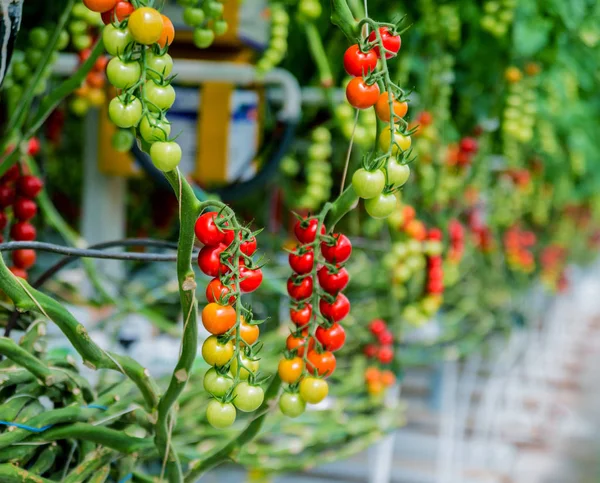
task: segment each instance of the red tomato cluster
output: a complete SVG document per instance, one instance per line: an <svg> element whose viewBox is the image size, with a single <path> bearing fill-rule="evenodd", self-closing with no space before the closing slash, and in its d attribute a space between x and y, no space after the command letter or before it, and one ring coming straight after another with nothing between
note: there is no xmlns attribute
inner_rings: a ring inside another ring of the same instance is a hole
<svg viewBox="0 0 600 483"><path fill-rule="evenodd" d="M449 223L448 228L448 232L449 236L450 244L448 255L448 259L454 263L458 263L462 258L464 250L464 228L462 224L456 219L452 219Z"/></svg>
<svg viewBox="0 0 600 483"><path fill-rule="evenodd" d="M531 174L529 170L525 168L516 169L516 168L507 169L503 174L512 181L515 185L525 191L529 186L531 181Z"/></svg>
<svg viewBox="0 0 600 483"><path fill-rule="evenodd" d="M108 61L107 55L101 55L96 61L93 68L87 75L81 86L75 90L76 99L71 104L71 108L76 114L81 115L85 114L90 107L100 107L104 105L106 98L104 89L106 82L106 77L105 72ZM80 66L88 59L91 54L91 49L87 48L79 52L78 56Z"/></svg>
<svg viewBox="0 0 600 483"><path fill-rule="evenodd" d="M23 166L15 164L0 178L0 231L4 231L10 223L10 229L8 233L8 239L15 241L33 241L36 237L36 229L31 221L37 213L37 205L35 199L43 188L43 183L40 178L27 174ZM35 264L36 254L33 249L20 249L12 252L12 266L8 268L17 276L26 279L28 269ZM34 156L39 153L40 145L38 138L33 138L29 141L27 155ZM0 241L4 241L4 237L0 233Z"/></svg>
<svg viewBox="0 0 600 483"><path fill-rule="evenodd" d="M385 321L381 319L374 319L369 324L369 330L374 337L374 342L367 344L364 348L364 354L369 358L375 358L382 364L386 365L391 363L394 358L394 345L393 347L394 338L392 332L389 330Z"/></svg>
<svg viewBox="0 0 600 483"><path fill-rule="evenodd" d="M494 249L494 237L489 227L483 220L483 216L481 210L476 208L469 212L468 217L468 224L472 234L474 243L477 248L484 253L491 253Z"/></svg>
<svg viewBox="0 0 600 483"><path fill-rule="evenodd" d="M568 280L565 274L565 266L568 253L565 247L556 244L545 247L540 256L540 261L542 268L541 279L547 284L553 287L560 292L564 291L568 286Z"/></svg>
<svg viewBox="0 0 600 483"><path fill-rule="evenodd" d="M449 145L448 152L447 163L451 166L465 167L471 164L473 158L477 153L479 149L478 141L473 137L463 137L458 144Z"/></svg>
<svg viewBox="0 0 600 483"><path fill-rule="evenodd" d="M427 257L427 280L426 289L427 293L434 295L441 295L444 291L444 282L443 263L441 255L436 255ZM434 228L428 232L427 239L429 240L441 242L443 237L441 230Z"/></svg>
<svg viewBox="0 0 600 483"><path fill-rule="evenodd" d="M528 273L535 269L535 258L530 249L536 244L536 236L532 231L522 230L516 225L505 231L503 239L509 266L516 270L519 270Z"/></svg>

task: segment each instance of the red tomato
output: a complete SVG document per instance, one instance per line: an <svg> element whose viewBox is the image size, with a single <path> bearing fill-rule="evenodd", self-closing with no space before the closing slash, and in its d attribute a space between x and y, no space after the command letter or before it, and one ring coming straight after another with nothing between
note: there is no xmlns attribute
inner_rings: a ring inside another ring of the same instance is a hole
<svg viewBox="0 0 600 483"><path fill-rule="evenodd" d="M346 90L346 96L349 103L354 107L358 109L368 109L376 104L380 95L380 90L376 82L370 85L366 83L362 77L355 77L348 83Z"/></svg>
<svg viewBox="0 0 600 483"><path fill-rule="evenodd" d="M27 273L25 270L12 266L8 268L15 276L27 280Z"/></svg>
<svg viewBox="0 0 600 483"><path fill-rule="evenodd" d="M308 324L311 318L312 314L312 306L309 304L307 304L302 307L290 308L290 316L293 323L298 327L303 327Z"/></svg>
<svg viewBox="0 0 600 483"><path fill-rule="evenodd" d="M16 165L11 166L1 178L1 181L6 183L10 182L15 181L21 176L20 170L18 165L14 164Z"/></svg>
<svg viewBox="0 0 600 483"><path fill-rule="evenodd" d="M345 289L349 281L349 276L347 271L344 267L332 272L324 265L317 273L320 286L328 293L334 295Z"/></svg>
<svg viewBox="0 0 600 483"><path fill-rule="evenodd" d="M315 240L316 236L317 228L318 224L318 220L314 218L309 219L298 220L294 227L294 232L296 237L302 244L306 244L311 243ZM326 228L324 224L323 224L320 231L323 236L326 232Z"/></svg>
<svg viewBox="0 0 600 483"><path fill-rule="evenodd" d="M241 292L246 293L250 293L254 291L259 287L262 282L263 277L262 270L259 268L251 269L245 266L240 264L239 268L240 274L240 288Z"/></svg>
<svg viewBox="0 0 600 483"><path fill-rule="evenodd" d="M34 137L29 140L28 144L27 153L31 156L35 156L40 153L41 148L41 144L38 137Z"/></svg>
<svg viewBox="0 0 600 483"><path fill-rule="evenodd" d="M433 117L431 113L427 111L422 111L417 118L417 120L422 126L426 126L431 125L433 121Z"/></svg>
<svg viewBox="0 0 600 483"><path fill-rule="evenodd" d="M3 229L7 226L8 220L7 215L2 211L0 211L0 230L5 230ZM312 283L312 280L311 281Z"/></svg>
<svg viewBox="0 0 600 483"><path fill-rule="evenodd" d="M257 248L257 243L256 239L253 235L251 238L245 241L242 241L240 245L240 251L246 255L251 256L256 252Z"/></svg>
<svg viewBox="0 0 600 483"><path fill-rule="evenodd" d="M475 154L478 150L478 144L477 140L471 137L466 137L461 140L460 145L460 149L465 152Z"/></svg>
<svg viewBox="0 0 600 483"><path fill-rule="evenodd" d="M362 76L374 71L377 66L378 59L377 55L373 49L363 53L358 44L356 44L351 46L345 51L343 59L344 68L348 74L357 77Z"/></svg>
<svg viewBox="0 0 600 483"><path fill-rule="evenodd" d="M319 303L319 308L322 315L326 318L333 321L338 322L345 318L349 314L350 308L350 303L346 296L342 293L339 293L333 303L328 303L325 299L321 299Z"/></svg>
<svg viewBox="0 0 600 483"><path fill-rule="evenodd" d="M379 334L378 337L378 341L383 345L389 345L393 343L393 334L387 330L385 330L385 331Z"/></svg>
<svg viewBox="0 0 600 483"><path fill-rule="evenodd" d="M0 207L4 208L11 205L14 201L15 197L15 190L11 187L3 184L0 188Z"/></svg>
<svg viewBox="0 0 600 483"><path fill-rule="evenodd" d="M431 240L441 241L443 239L443 235L441 230L437 228L432 228L428 231L427 236L427 238Z"/></svg>
<svg viewBox="0 0 600 483"><path fill-rule="evenodd" d="M43 183L41 179L37 177L29 175L25 175L20 178L17 182L17 191L22 195L29 198L35 198L41 191L43 187Z"/></svg>
<svg viewBox="0 0 600 483"><path fill-rule="evenodd" d="M336 322L331 327L327 328L320 326L316 329L315 335L316 339L320 342L325 350L328 351L334 352L342 348L345 342L346 336L345 332L342 326Z"/></svg>
<svg viewBox="0 0 600 483"><path fill-rule="evenodd" d="M293 275L287 280L287 289L288 293L292 299L297 300L302 300L308 298L312 295L313 291L313 279L309 276L303 278Z"/></svg>
<svg viewBox="0 0 600 483"><path fill-rule="evenodd" d="M227 246L231 245L235 237L235 232L232 230L231 230L227 229L229 230L224 230L224 236L223 243Z"/></svg>
<svg viewBox="0 0 600 483"><path fill-rule="evenodd" d="M226 248L224 244L214 245L208 245L202 248L198 256L198 265L202 272L210 276L215 277L222 273L226 273L229 269L221 263L220 256L225 249Z"/></svg>
<svg viewBox="0 0 600 483"><path fill-rule="evenodd" d="M379 34L381 38L384 49L386 50L385 57L388 58L395 56L400 49L401 45L401 40L400 35L395 35L389 31L388 27L379 27ZM372 31L368 38L369 42L377 42L377 35L375 31ZM377 56L381 57L378 45L374 49Z"/></svg>
<svg viewBox="0 0 600 483"><path fill-rule="evenodd" d="M307 369L312 374L316 373L321 376L329 377L334 373L336 366L336 359L332 352L327 351L319 353L314 350L312 350L307 353Z"/></svg>
<svg viewBox="0 0 600 483"><path fill-rule="evenodd" d="M223 285L219 278L213 278L209 283L206 289L205 294L208 302L222 302L226 295L234 291L233 287ZM228 302L231 306L234 304L236 299L235 296L230 296Z"/></svg>
<svg viewBox="0 0 600 483"><path fill-rule="evenodd" d="M36 231L35 227L28 222L20 221L21 222L14 223L11 228L10 233L11 238L16 241L33 241L36 237Z"/></svg>
<svg viewBox="0 0 600 483"><path fill-rule="evenodd" d="M105 12L114 8L118 0L83 0L83 2L88 9L93 11L101 13Z"/></svg>
<svg viewBox="0 0 600 483"><path fill-rule="evenodd" d="M440 294L444 292L444 286L443 281L439 280L431 280L427 285L427 290L429 293L436 294Z"/></svg>
<svg viewBox="0 0 600 483"><path fill-rule="evenodd" d="M106 25L113 22L116 19L117 22L121 22L125 19L128 18L135 9L133 5L127 1L118 1L113 9L109 10L105 12L101 15L103 23Z"/></svg>
<svg viewBox="0 0 600 483"><path fill-rule="evenodd" d="M13 212L15 216L18 220L26 221L32 218L36 215L37 211L37 204L33 200L25 198L17 198L13 206Z"/></svg>
<svg viewBox="0 0 600 483"><path fill-rule="evenodd" d="M389 345L387 345L379 348L377 355L378 358L380 362L384 364L388 364L392 362L393 360L393 347Z"/></svg>
<svg viewBox="0 0 600 483"><path fill-rule="evenodd" d="M200 242L206 245L217 245L220 243L224 242L225 232L220 230L215 221L217 214L216 212L208 212L200 216L197 220L194 227L196 236Z"/></svg>
<svg viewBox="0 0 600 483"><path fill-rule="evenodd" d="M25 270L31 267L35 263L36 259L36 252L31 249L20 249L12 252L13 265L17 268Z"/></svg>
<svg viewBox="0 0 600 483"><path fill-rule="evenodd" d="M308 337L308 329L303 329L300 334L291 334L287 337L286 342L286 346L287 350L291 351L296 350L296 354L300 357L303 357L306 345L309 351L314 348L315 341L312 337Z"/></svg>
<svg viewBox="0 0 600 483"><path fill-rule="evenodd" d="M209 303L202 311L202 322L207 331L214 335L223 335L236 325L236 311L231 305L220 305L217 303Z"/></svg>
<svg viewBox="0 0 600 483"><path fill-rule="evenodd" d="M373 335L378 335L384 332L387 328L387 324L383 320L379 319L375 319L370 322L369 327L369 329Z"/></svg>
<svg viewBox="0 0 600 483"><path fill-rule="evenodd" d="M371 358L375 357L378 353L378 347L372 344L369 344L364 347L363 351L366 357Z"/></svg>
<svg viewBox="0 0 600 483"><path fill-rule="evenodd" d="M348 237L340 233L335 233L331 235L335 239L334 244L330 245L325 242L321 243L321 251L325 259L330 263L343 263L349 259L352 251L352 245Z"/></svg>
<svg viewBox="0 0 600 483"><path fill-rule="evenodd" d="M311 249L302 254L298 254L298 249L293 253L289 253L289 263L291 267L296 273L301 274L307 274L311 272L313 268L314 264L314 253Z"/></svg>

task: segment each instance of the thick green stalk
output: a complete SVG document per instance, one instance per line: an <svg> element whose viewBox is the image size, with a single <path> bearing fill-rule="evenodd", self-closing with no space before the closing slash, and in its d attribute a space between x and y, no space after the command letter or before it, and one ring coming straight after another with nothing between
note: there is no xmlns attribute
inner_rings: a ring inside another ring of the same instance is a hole
<svg viewBox="0 0 600 483"><path fill-rule="evenodd" d="M351 42L356 42L360 35L360 31L358 25L358 23L355 19L348 5L346 0L331 0L331 22L338 27Z"/></svg>
<svg viewBox="0 0 600 483"><path fill-rule="evenodd" d="M350 184L344 191L333 203L331 208L325 220L325 224L328 228L331 231L341 218L355 207L359 200L358 196Z"/></svg>
<svg viewBox="0 0 600 483"><path fill-rule="evenodd" d="M194 272L190 262L192 255L195 237L194 230L195 222L202 207L188 182L183 178L178 169L165 174L174 191L179 203L180 229L177 256L177 273L184 324L180 355L167 389L159 401L156 426L155 443L160 455L166 463L167 474L170 482L177 483L182 482L183 476L178 457L170 445L170 424L173 424L171 410L189 379L192 367L197 353L198 341L197 302L195 296L196 285Z"/></svg>
<svg viewBox="0 0 600 483"><path fill-rule="evenodd" d="M26 470L10 464L0 464L0 481L3 483L54 483L53 481L37 476L33 473Z"/></svg>
<svg viewBox="0 0 600 483"><path fill-rule="evenodd" d="M308 42L309 48L317 65L321 85L326 88L332 86L334 81L327 55L324 49L320 34L316 26L313 22L307 22L305 25L305 31Z"/></svg>
<svg viewBox="0 0 600 483"><path fill-rule="evenodd" d="M110 471L111 467L110 464L106 464L97 471L95 472L93 476L91 476L87 483L105 483L108 478Z"/></svg>
<svg viewBox="0 0 600 483"><path fill-rule="evenodd" d="M99 448L86 456L84 461L71 471L61 483L82 483L94 473L98 469L108 464L114 458L115 454L112 450L105 448Z"/></svg>
<svg viewBox="0 0 600 483"><path fill-rule="evenodd" d="M49 386L55 383L51 370L40 360L15 343L12 339L5 337L0 337L0 354L4 356L28 370L43 382L44 385Z"/></svg>
<svg viewBox="0 0 600 483"><path fill-rule="evenodd" d="M31 473L35 475L42 475L47 471L53 466L58 454L62 450L55 442L42 451L36 459L36 461L28 468Z"/></svg>

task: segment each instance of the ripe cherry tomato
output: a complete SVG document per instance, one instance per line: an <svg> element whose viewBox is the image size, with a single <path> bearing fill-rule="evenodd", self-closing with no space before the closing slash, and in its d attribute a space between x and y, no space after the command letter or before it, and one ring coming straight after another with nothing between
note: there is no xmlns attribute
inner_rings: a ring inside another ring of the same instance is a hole
<svg viewBox="0 0 600 483"><path fill-rule="evenodd" d="M378 335L378 340L380 344L385 345L389 345L393 343L393 335L390 331L386 330L379 334Z"/></svg>
<svg viewBox="0 0 600 483"><path fill-rule="evenodd" d="M349 281L349 276L347 270L342 267L335 271L330 271L328 267L324 266L317 271L320 286L328 293L334 295L345 289Z"/></svg>
<svg viewBox="0 0 600 483"><path fill-rule="evenodd" d="M36 252L31 249L20 249L12 252L12 257L13 265L18 268L25 270L31 267L35 263L36 259Z"/></svg>
<svg viewBox="0 0 600 483"><path fill-rule="evenodd" d="M261 285L263 277L262 270L258 268L251 269L240 263L239 269L240 277L240 281L239 283L241 292L246 293L250 293L254 291Z"/></svg>
<svg viewBox="0 0 600 483"><path fill-rule="evenodd" d="M303 327L308 324L312 315L312 307L309 303L303 306L305 307L291 308L290 311L290 316L293 323L298 327Z"/></svg>
<svg viewBox="0 0 600 483"><path fill-rule="evenodd" d="M132 14L135 9L133 5L127 1L122 1L117 1L117 2L114 8L102 13L101 17L104 24L107 25L114 21L121 22Z"/></svg>
<svg viewBox="0 0 600 483"><path fill-rule="evenodd" d="M319 353L314 350L307 352L307 368L310 373L314 375L315 373L321 376L328 377L332 375L336 367L336 359L332 352L326 351Z"/></svg>
<svg viewBox="0 0 600 483"><path fill-rule="evenodd" d="M90 88L87 92L87 96L88 98L90 93L95 89L100 89L104 87L105 83L105 74L101 72L97 72L91 71L93 72L88 73L86 77L86 85Z"/></svg>
<svg viewBox="0 0 600 483"><path fill-rule="evenodd" d="M358 44L356 44L351 46L345 51L343 59L344 68L348 74L356 77L360 77L376 70L378 59L377 55L373 49L363 53Z"/></svg>
<svg viewBox="0 0 600 483"><path fill-rule="evenodd" d="M460 145L460 149L465 152L470 153L476 153L478 150L478 144L477 140L471 137L466 137L461 140Z"/></svg>
<svg viewBox="0 0 600 483"><path fill-rule="evenodd" d="M372 334L377 336L387 330L387 325L384 320L378 319L373 319L369 324L369 329Z"/></svg>
<svg viewBox="0 0 600 483"><path fill-rule="evenodd" d="M393 372L389 371L390 370L386 370L381 372L381 382L382 382L384 386L392 386L396 382L396 378Z"/></svg>
<svg viewBox="0 0 600 483"><path fill-rule="evenodd" d="M207 331L214 335L222 335L229 331L236 323L236 311L231 305L220 305L217 303L208 303L202 311L202 322Z"/></svg>
<svg viewBox="0 0 600 483"><path fill-rule="evenodd" d="M299 416L304 413L306 405L305 401L301 398L299 394L285 392L280 396L279 403L279 407L282 413L286 416L291 418L295 418Z"/></svg>
<svg viewBox="0 0 600 483"><path fill-rule="evenodd" d="M387 345L379 348L377 355L378 358L380 362L384 364L388 364L392 362L393 358L393 347L389 345Z"/></svg>
<svg viewBox="0 0 600 483"><path fill-rule="evenodd" d="M219 228L215 222L217 216L217 212L208 212L201 215L197 220L195 224L195 234L199 241L205 245L218 245L224 241L225 233L222 229Z"/></svg>
<svg viewBox="0 0 600 483"><path fill-rule="evenodd" d="M246 345L250 346L254 344L258 339L260 332L259 326L254 324L250 324L246 322L242 315L240 326L240 336L242 340Z"/></svg>
<svg viewBox="0 0 600 483"><path fill-rule="evenodd" d="M217 277L220 273L224 273L229 269L221 263L220 256L226 247L223 243L218 245L208 245L202 248L198 256L198 264L201 271L207 275L213 277Z"/></svg>
<svg viewBox="0 0 600 483"><path fill-rule="evenodd" d="M361 198L366 199L375 198L381 194L385 186L385 174L380 170L372 171L368 171L363 168L359 168L353 175L352 180L352 186L357 195Z"/></svg>
<svg viewBox="0 0 600 483"><path fill-rule="evenodd" d="M372 344L369 344L364 347L363 351L364 353L368 358L372 358L376 356L378 352L378 347Z"/></svg>
<svg viewBox="0 0 600 483"><path fill-rule="evenodd" d="M300 397L306 402L312 404L316 404L324 400L328 394L328 385L325 380L312 377L306 377L300 382L299 389Z"/></svg>
<svg viewBox="0 0 600 483"><path fill-rule="evenodd" d="M20 221L21 222L14 223L11 228L10 233L11 238L16 241L33 241L36 237L36 231L35 227L28 222Z"/></svg>
<svg viewBox="0 0 600 483"><path fill-rule="evenodd" d="M25 197L30 198L35 198L41 191L43 187L43 183L41 179L35 176L29 175L25 175L20 178L17 182L17 190L19 194Z"/></svg>
<svg viewBox="0 0 600 483"><path fill-rule="evenodd" d="M236 408L244 412L252 412L260 407L264 400L264 391L260 386L252 385L247 382L240 382L235 388L233 392L234 397L233 402Z"/></svg>
<svg viewBox="0 0 600 483"><path fill-rule="evenodd" d="M212 335L205 340L202 346L202 357L210 366L223 366L229 363L234 353L234 348L233 343L231 340L226 343L221 343L216 336Z"/></svg>
<svg viewBox="0 0 600 483"><path fill-rule="evenodd" d="M307 274L311 272L313 268L314 264L314 253L312 249L307 250L303 253L299 253L298 248L294 252L289 254L289 263L291 267L296 273L301 274Z"/></svg>
<svg viewBox="0 0 600 483"><path fill-rule="evenodd" d="M293 384L297 382L302 375L304 367L304 363L302 358L298 356L288 359L284 358L280 360L278 367L278 372L280 379L284 382L289 384Z"/></svg>
<svg viewBox="0 0 600 483"><path fill-rule="evenodd" d="M389 99L388 92L384 92L380 95L375 107L376 115L381 121L386 122L390 122L390 114ZM393 107L394 115L399 118L403 118L407 114L408 108L408 102L401 102L393 98Z"/></svg>
<svg viewBox="0 0 600 483"><path fill-rule="evenodd" d="M367 390L370 395L377 396L381 394L383 392L384 388L383 384L380 379L375 381L369 382L367 385Z"/></svg>
<svg viewBox="0 0 600 483"><path fill-rule="evenodd" d="M354 107L358 109L368 109L376 104L380 94L380 90L376 82L370 85L366 83L362 77L354 77L349 83L346 88L346 96L349 103Z"/></svg>
<svg viewBox="0 0 600 483"><path fill-rule="evenodd" d="M368 383L374 382L380 380L381 374L378 368L374 367L368 367L365 372L365 381Z"/></svg>
<svg viewBox="0 0 600 483"><path fill-rule="evenodd" d="M175 37L175 30L173 24L169 18L165 15L161 15L163 23L163 27L159 40L158 38L158 43L162 49L167 45L171 45Z"/></svg>
<svg viewBox="0 0 600 483"><path fill-rule="evenodd" d="M321 251L324 257L328 262L333 264L338 263L344 263L350 257L352 250L352 245L348 237L340 233L331 234L335 241L331 245L325 242L321 242Z"/></svg>
<svg viewBox="0 0 600 483"><path fill-rule="evenodd" d="M2 208L7 207L13 204L16 194L14 188L3 184L0 188L0 205Z"/></svg>
<svg viewBox="0 0 600 483"><path fill-rule="evenodd" d="M287 280L287 289L288 293L292 299L297 300L303 300L308 298L312 295L313 291L313 282L312 277L308 276L303 278L293 275Z"/></svg>
<svg viewBox="0 0 600 483"><path fill-rule="evenodd" d="M233 404L229 403L222 403L219 401L214 399L209 402L207 408L206 417L210 425L217 429L223 429L229 427L235 422L236 416L236 410Z"/></svg>
<svg viewBox="0 0 600 483"><path fill-rule="evenodd" d="M17 277L27 280L28 276L27 277L27 273L25 270L12 266L8 268L13 274L14 275Z"/></svg>
<svg viewBox="0 0 600 483"><path fill-rule="evenodd" d="M113 57L110 61L107 66L106 74L110 83L115 87L119 89L126 89L136 84L140 80L141 74L141 69L140 64L136 61L129 61L127 62L123 61L117 57Z"/></svg>
<svg viewBox="0 0 600 483"><path fill-rule="evenodd" d="M41 144L39 138L35 137L34 137L29 140L27 149L27 153L31 156L37 156L39 153L41 149Z"/></svg>
<svg viewBox="0 0 600 483"><path fill-rule="evenodd" d="M381 38L384 49L386 50L385 55L386 58L390 58L396 55L401 47L401 39L399 35L395 35L386 27L379 27L379 34ZM369 42L377 42L377 34L373 30L368 38ZM378 45L374 49L378 57L381 57Z"/></svg>
<svg viewBox="0 0 600 483"><path fill-rule="evenodd" d="M242 241L240 245L240 251L246 255L251 256L256 252L257 248L257 243L256 239L253 235L251 238L245 241Z"/></svg>
<svg viewBox="0 0 600 483"><path fill-rule="evenodd" d="M378 219L387 217L393 213L397 204L397 197L392 193L388 193L386 194L382 193L378 196L365 201L365 208L368 214L372 217Z"/></svg>
<svg viewBox="0 0 600 483"><path fill-rule="evenodd" d="M305 219L301 221L297 221L294 227L294 232L296 237L302 244L306 244L311 243L315 240L317 231L318 224L318 220L314 218L309 219ZM323 224L320 231L323 236L326 232L326 228L324 224Z"/></svg>
<svg viewBox="0 0 600 483"><path fill-rule="evenodd" d="M16 181L21 175L19 167L16 163L15 165L11 166L6 172L0 179L2 182L6 183L14 181Z"/></svg>
<svg viewBox="0 0 600 483"><path fill-rule="evenodd" d="M319 303L320 313L326 318L335 322L338 322L345 318L349 313L350 309L350 303L346 296L342 293L339 293L336 297L333 303L328 303L325 299L321 299Z"/></svg>
<svg viewBox="0 0 600 483"><path fill-rule="evenodd" d="M303 329L300 334L291 334L287 337L286 342L286 346L287 350L291 351L296 350L296 354L300 357L303 357L306 344L308 346L308 350L313 350L315 342L313 338L311 337L307 339L308 333L308 329Z"/></svg>
<svg viewBox="0 0 600 483"><path fill-rule="evenodd" d="M36 215L37 211L37 204L33 200L26 198L17 198L13 206L13 212L15 216L18 220L24 221L28 220L32 218Z"/></svg>
<svg viewBox="0 0 600 483"><path fill-rule="evenodd" d="M128 28L134 40L140 44L151 45L157 42L161 37L164 27L162 16L156 9L148 7L141 7L136 10L130 15L128 23Z"/></svg>
<svg viewBox="0 0 600 483"><path fill-rule="evenodd" d="M225 396L232 386L234 382L230 373L224 374L220 373L214 368L210 368L205 374L203 381L204 389L212 395L217 397L221 397Z"/></svg>
<svg viewBox="0 0 600 483"><path fill-rule="evenodd" d="M340 324L334 323L331 327L327 328L320 326L316 329L315 335L316 339L320 342L325 350L328 351L334 352L342 348L345 342L346 336L344 329Z"/></svg>
<svg viewBox="0 0 600 483"><path fill-rule="evenodd" d="M224 302L227 294L234 291L232 286L224 286L219 278L213 278L209 283L206 289L205 295L208 302ZM232 296L228 299L227 303L231 305L235 303L236 298Z"/></svg>
<svg viewBox="0 0 600 483"><path fill-rule="evenodd" d="M102 13L110 10L114 8L118 0L83 0L84 5L90 10L94 12Z"/></svg>

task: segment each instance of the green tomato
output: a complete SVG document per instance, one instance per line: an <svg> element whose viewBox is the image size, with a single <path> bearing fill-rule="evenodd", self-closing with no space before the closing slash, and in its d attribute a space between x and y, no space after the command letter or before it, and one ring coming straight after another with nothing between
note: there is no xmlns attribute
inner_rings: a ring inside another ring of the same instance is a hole
<svg viewBox="0 0 600 483"><path fill-rule="evenodd" d="M212 395L216 397L221 397L225 396L233 385L234 382L230 374L222 374L213 368L210 368L205 374L203 381L204 389Z"/></svg>
<svg viewBox="0 0 600 483"><path fill-rule="evenodd" d="M148 81L145 86L145 93L146 99L149 103L149 109L155 112L169 109L175 101L176 95L174 88L170 85L161 86L152 81Z"/></svg>
<svg viewBox="0 0 600 483"><path fill-rule="evenodd" d="M365 209L370 216L377 219L385 218L394 212L397 202L396 196L391 193L386 194L380 193L378 197L367 199L365 202Z"/></svg>
<svg viewBox="0 0 600 483"><path fill-rule="evenodd" d="M26 60L29 65L33 67L37 67L42 61L44 54L42 50L31 48L33 49L27 49L25 53Z"/></svg>
<svg viewBox="0 0 600 483"><path fill-rule="evenodd" d="M243 380L247 380L251 372L254 374L256 374L259 368L259 360L252 360L248 358L243 354L240 354L241 365L246 367L240 367L239 378ZM232 374L236 375L238 368L238 362L237 358L234 358L231 364L231 370Z"/></svg>
<svg viewBox="0 0 600 483"><path fill-rule="evenodd" d="M155 79L160 79L168 77L171 73L173 68L173 61L171 56L167 53L161 55L157 55L152 52L149 52L146 57L146 65L155 72L148 71L147 74L150 78Z"/></svg>
<svg viewBox="0 0 600 483"><path fill-rule="evenodd" d="M305 401L301 398L299 394L284 392L281 396L279 400L279 407L282 413L286 416L293 418L297 417L304 413L306 406Z"/></svg>
<svg viewBox="0 0 600 483"><path fill-rule="evenodd" d="M326 128L321 126L314 129L312 133L312 138L314 142L321 144L329 144L331 141L331 132Z"/></svg>
<svg viewBox="0 0 600 483"><path fill-rule="evenodd" d="M228 23L224 20L216 20L213 25L213 29L216 35L224 35L228 30Z"/></svg>
<svg viewBox="0 0 600 483"><path fill-rule="evenodd" d="M375 171L368 171L360 167L354 174L352 178L352 185L356 193L360 198L367 199L374 198L381 194L385 186L385 176L383 172L379 170Z"/></svg>
<svg viewBox="0 0 600 483"><path fill-rule="evenodd" d="M86 33L88 29L88 25L85 21L81 20L76 20L69 23L68 28L69 32L74 36L79 35L86 34Z"/></svg>
<svg viewBox="0 0 600 483"><path fill-rule="evenodd" d="M70 105L70 109L75 115L80 117L85 115L89 109L89 103L85 98L81 97L77 97L71 101Z"/></svg>
<svg viewBox="0 0 600 483"><path fill-rule="evenodd" d="M402 186L408 181L410 174L410 169L408 165L399 163L395 158L390 158L386 167L387 171L387 180L389 184L398 187Z"/></svg>
<svg viewBox="0 0 600 483"><path fill-rule="evenodd" d="M322 8L320 3L316 0L301 0L298 12L303 16L310 19L315 19L319 18L322 12Z"/></svg>
<svg viewBox="0 0 600 483"><path fill-rule="evenodd" d="M301 399L311 404L316 404L324 400L328 393L328 385L325 380L308 376L310 377L304 377L300 383L299 390Z"/></svg>
<svg viewBox="0 0 600 483"><path fill-rule="evenodd" d="M43 94L47 89L47 80L45 79L41 79L37 84L33 92L36 96Z"/></svg>
<svg viewBox="0 0 600 483"><path fill-rule="evenodd" d="M229 427L235 422L236 416L236 410L232 403L222 403L213 399L208 404L206 415L208 421L210 425L217 429L223 429Z"/></svg>
<svg viewBox="0 0 600 483"><path fill-rule="evenodd" d="M214 18L221 17L224 12L224 5L217 1L210 1L204 3L204 8L206 13L209 17Z"/></svg>
<svg viewBox="0 0 600 483"><path fill-rule="evenodd" d="M112 99L109 105L109 116L113 123L119 127L124 128L128 128L136 126L139 123L142 116L142 105L139 99L132 97L129 103L125 104L122 100L117 97Z"/></svg>
<svg viewBox="0 0 600 483"><path fill-rule="evenodd" d="M308 151L309 158L316 160L325 160L331 155L332 151L331 145L323 143L318 143L320 144L315 144L311 145Z"/></svg>
<svg viewBox="0 0 600 483"><path fill-rule="evenodd" d="M252 412L260 407L264 400L264 390L259 386L251 385L246 382L240 382L235 388L233 392L234 397L233 402L237 409L244 412Z"/></svg>
<svg viewBox="0 0 600 483"><path fill-rule="evenodd" d="M271 17L271 22L272 20L273 25L282 25L287 26L289 23L289 17L286 11L281 9L273 9Z"/></svg>
<svg viewBox="0 0 600 483"><path fill-rule="evenodd" d="M75 18L85 18L87 14L88 9L87 8L83 3L76 3L73 7L71 11L72 16Z"/></svg>
<svg viewBox="0 0 600 483"><path fill-rule="evenodd" d="M59 35L59 36L56 47L57 47L57 50L64 50L68 45L70 40L70 36L66 30L62 30Z"/></svg>
<svg viewBox="0 0 600 483"><path fill-rule="evenodd" d="M271 36L274 40L276 38L283 39L287 40L289 30L287 26L279 25L275 25L271 30Z"/></svg>
<svg viewBox="0 0 600 483"><path fill-rule="evenodd" d="M213 43L215 36L214 32L212 30L203 28L196 28L193 33L193 40L195 45L199 48L207 48Z"/></svg>
<svg viewBox="0 0 600 483"><path fill-rule="evenodd" d="M123 62L119 57L114 57L108 63L106 71L107 77L110 83L115 87L119 89L126 89L135 85L140 80L141 74L141 69L140 65L137 61Z"/></svg>
<svg viewBox="0 0 600 483"><path fill-rule="evenodd" d="M123 29L118 28L111 24L107 24L104 28L102 36L104 45L107 51L110 55L117 56L124 53L126 49L133 41L133 39L127 28Z"/></svg>
<svg viewBox="0 0 600 483"><path fill-rule="evenodd" d="M201 26L205 19L205 15L204 11L200 8L186 7L183 12L183 19L186 24L194 27Z"/></svg>
<svg viewBox="0 0 600 483"><path fill-rule="evenodd" d="M29 33L29 40L33 47L40 49L44 49L47 45L49 41L49 35L47 30L41 27L34 27Z"/></svg>
<svg viewBox="0 0 600 483"><path fill-rule="evenodd" d="M153 143L157 141L164 141L169 137L171 130L171 124L165 119L167 118L159 119L151 115L147 115L142 118L139 127L140 134L145 141L149 143Z"/></svg>
<svg viewBox="0 0 600 483"><path fill-rule="evenodd" d="M12 64L12 74L16 80L21 80L26 78L31 75L31 70L29 66L24 62L17 62Z"/></svg>
<svg viewBox="0 0 600 483"><path fill-rule="evenodd" d="M79 51L84 50L92 46L92 38L90 35L84 34L86 35L79 35L73 36L72 41L74 47Z"/></svg>
<svg viewBox="0 0 600 483"><path fill-rule="evenodd" d="M112 145L114 149L118 152L124 153L129 151L132 147L135 141L135 136L130 130L126 129L120 129L116 132L115 132L112 138Z"/></svg>
<svg viewBox="0 0 600 483"><path fill-rule="evenodd" d="M179 145L174 142L155 142L150 149L150 156L155 166L160 170L164 172L168 172L174 170L180 163L182 156L182 151Z"/></svg>

